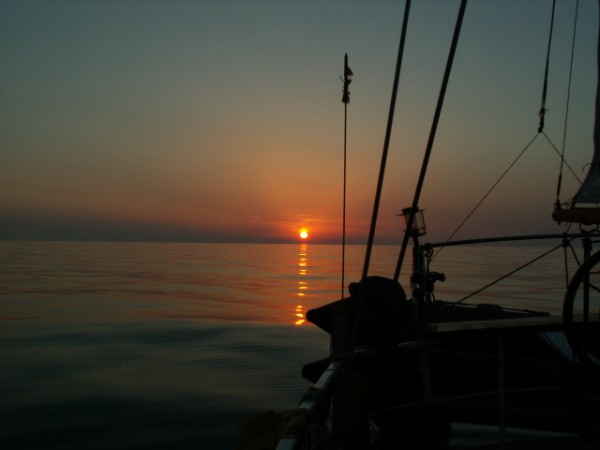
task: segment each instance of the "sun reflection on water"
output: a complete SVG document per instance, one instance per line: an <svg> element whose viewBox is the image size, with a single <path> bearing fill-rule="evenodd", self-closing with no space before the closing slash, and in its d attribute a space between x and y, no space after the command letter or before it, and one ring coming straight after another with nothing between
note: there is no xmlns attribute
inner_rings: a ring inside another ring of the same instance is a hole
<svg viewBox="0 0 600 450"><path fill-rule="evenodd" d="M301 243L298 256L298 269L299 275L297 296L299 301L295 310L295 320L294 324L297 326L303 325L306 321L305 317L304 306L300 302L306 295L308 291L307 270L307 255L308 245L305 243Z"/></svg>

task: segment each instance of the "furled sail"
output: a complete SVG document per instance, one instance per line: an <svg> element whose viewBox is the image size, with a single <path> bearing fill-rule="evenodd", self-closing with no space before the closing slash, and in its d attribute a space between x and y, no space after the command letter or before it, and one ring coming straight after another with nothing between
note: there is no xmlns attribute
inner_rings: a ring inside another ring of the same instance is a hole
<svg viewBox="0 0 600 450"><path fill-rule="evenodd" d="M573 204L583 204L596 203L600 204L600 116L600 31L599 33L597 51L597 62L599 78L596 94L595 111L595 122L593 139L594 141L594 153L592 162L586 177L580 189L573 199Z"/></svg>
<svg viewBox="0 0 600 450"><path fill-rule="evenodd" d="M600 224L600 29L598 34L597 55L597 70L598 76L595 103L595 121L593 138L594 146L594 154L586 177L580 188L571 201L569 207L565 209L558 205L555 210L553 216L556 221L561 222L574 222L588 225L595 224Z"/></svg>

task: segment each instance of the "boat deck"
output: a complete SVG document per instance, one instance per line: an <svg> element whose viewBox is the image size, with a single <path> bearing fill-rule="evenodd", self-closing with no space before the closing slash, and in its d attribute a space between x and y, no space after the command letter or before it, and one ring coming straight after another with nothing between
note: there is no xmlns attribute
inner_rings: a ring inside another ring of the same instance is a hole
<svg viewBox="0 0 600 450"><path fill-rule="evenodd" d="M541 331L558 331L562 329L563 325L563 321L561 316L535 316L531 317L515 318L469 321L446 322L436 323L429 323L425 325L424 331L428 333L452 333L469 331L517 331L521 330L534 331L538 329Z"/></svg>
<svg viewBox="0 0 600 450"><path fill-rule="evenodd" d="M440 333L454 333L478 331L484 332L489 331L493 332L502 331L507 332L530 331L560 331L564 329L563 319L562 316L548 316L535 316L527 317L485 320L430 323L426 324L424 328L424 332L433 334ZM574 316L573 323L584 323L582 316Z"/></svg>

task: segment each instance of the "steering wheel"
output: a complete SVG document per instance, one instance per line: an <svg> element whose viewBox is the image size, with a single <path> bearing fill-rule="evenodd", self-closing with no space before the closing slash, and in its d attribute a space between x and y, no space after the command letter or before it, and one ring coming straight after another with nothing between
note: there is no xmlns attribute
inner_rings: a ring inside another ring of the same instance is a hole
<svg viewBox="0 0 600 450"><path fill-rule="evenodd" d="M599 250L583 263L574 275L569 284L565 296L563 306L563 322L566 335L573 352L582 363L600 366L600 252Z"/></svg>

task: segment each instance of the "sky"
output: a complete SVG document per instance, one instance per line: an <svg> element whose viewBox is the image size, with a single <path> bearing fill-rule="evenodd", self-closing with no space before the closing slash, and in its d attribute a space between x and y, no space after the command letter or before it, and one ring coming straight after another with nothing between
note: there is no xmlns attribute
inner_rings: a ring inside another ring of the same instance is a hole
<svg viewBox="0 0 600 450"><path fill-rule="evenodd" d="M296 242L300 228L308 229L310 242L337 243L341 242L344 156L344 106L341 100L344 53L354 74L347 114L347 163L346 228L348 242L363 243L369 228L386 127L404 7L404 1L368 1L67 0L0 0L0 239L262 242ZM445 240L528 143L536 137L550 25L552 0L472 0L467 7L460 40L419 206L425 210L429 241ZM560 164L554 145L581 179L592 156L598 9L596 0L580 0L570 92L568 87L575 0L558 0L550 58L545 135L538 136L530 148L455 237L460 238L564 231L551 218ZM445 0L415 0L412 5L375 242L400 241L403 223L397 214L412 203L460 2ZM565 201L576 192L578 182L566 171L559 199Z"/></svg>

